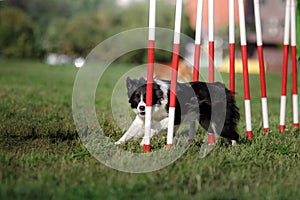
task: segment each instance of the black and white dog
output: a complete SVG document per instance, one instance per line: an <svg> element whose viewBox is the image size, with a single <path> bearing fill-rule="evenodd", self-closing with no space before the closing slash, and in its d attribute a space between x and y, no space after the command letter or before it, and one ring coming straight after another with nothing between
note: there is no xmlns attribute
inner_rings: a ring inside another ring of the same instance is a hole
<svg viewBox="0 0 300 200"><path fill-rule="evenodd" d="M227 139L233 145L238 142L239 136L236 129L238 121L240 117L238 108L229 90L225 88L224 84L218 82L214 83L198 82L190 82L188 83L177 83L176 94L175 120L173 125L179 125L184 119L186 120L193 121L198 120L201 126L210 133L216 133ZM138 80L136 79L131 79L128 77L126 81L127 91L128 96L131 107L136 113L136 117L127 131L115 144L120 144L132 139L142 138L144 135L146 99L146 80L142 78ZM170 81L160 80L154 80L153 84L152 113L151 137L162 130L167 129L168 125L169 96L170 94ZM144 144L143 139L140 145Z"/></svg>

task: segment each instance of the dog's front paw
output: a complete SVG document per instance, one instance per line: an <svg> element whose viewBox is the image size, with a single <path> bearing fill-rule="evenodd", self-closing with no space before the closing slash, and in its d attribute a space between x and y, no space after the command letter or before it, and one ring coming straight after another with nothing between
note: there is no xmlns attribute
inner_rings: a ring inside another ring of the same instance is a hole
<svg viewBox="0 0 300 200"><path fill-rule="evenodd" d="M119 141L115 142L115 145L119 145L125 142L118 140Z"/></svg>
<svg viewBox="0 0 300 200"><path fill-rule="evenodd" d="M143 146L145 142L144 139L145 138L143 138L140 144L140 146Z"/></svg>

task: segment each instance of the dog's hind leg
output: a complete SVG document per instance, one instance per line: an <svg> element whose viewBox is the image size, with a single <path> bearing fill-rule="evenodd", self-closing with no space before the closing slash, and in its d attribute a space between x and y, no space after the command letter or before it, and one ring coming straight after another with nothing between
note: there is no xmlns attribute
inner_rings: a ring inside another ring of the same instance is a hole
<svg viewBox="0 0 300 200"><path fill-rule="evenodd" d="M238 145L237 141L235 140L231 140L231 145L234 146Z"/></svg>
<svg viewBox="0 0 300 200"><path fill-rule="evenodd" d="M196 121L195 120L191 120L190 122L189 137L189 143L193 143L195 139L196 127L196 123L195 125Z"/></svg>

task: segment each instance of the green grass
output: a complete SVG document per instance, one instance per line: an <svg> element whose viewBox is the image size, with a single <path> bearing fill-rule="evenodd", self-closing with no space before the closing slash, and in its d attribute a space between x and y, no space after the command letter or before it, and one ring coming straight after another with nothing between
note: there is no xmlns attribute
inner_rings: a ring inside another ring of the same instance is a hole
<svg viewBox="0 0 300 200"><path fill-rule="evenodd" d="M237 100L241 113L241 120L238 127L241 138L241 144L235 147L230 147L220 141L206 159L199 159L200 142L196 142L186 151L182 157L172 164L158 171L144 174L130 174L117 171L103 165L88 153L77 134L72 115L72 92L77 70L69 66L60 66L52 67L39 62L29 61L1 61L0 63L0 165L0 199L150 199L298 199L300 195L300 160L300 141L299 130L291 129L281 135L278 131L280 86L281 74L267 74L270 121L272 132L266 135L262 134L260 95L259 86L259 77L255 75L250 75L252 116L254 139L250 142L245 139L245 127L242 84L242 76L237 74ZM107 133L114 141L122 134L110 119L110 96L115 82L131 67L115 65L107 72L103 83L106 89L97 93L96 104L97 114ZM131 151L141 151L138 143L132 142L122 147ZM287 125L291 128L291 99L288 95ZM159 144L165 137L153 141L153 145L159 148ZM226 84L228 74L222 74Z"/></svg>

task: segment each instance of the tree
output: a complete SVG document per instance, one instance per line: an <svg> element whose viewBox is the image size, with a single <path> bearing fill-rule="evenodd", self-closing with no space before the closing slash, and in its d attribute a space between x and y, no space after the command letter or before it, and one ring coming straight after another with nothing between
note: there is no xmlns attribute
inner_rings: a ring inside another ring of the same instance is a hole
<svg viewBox="0 0 300 200"><path fill-rule="evenodd" d="M27 58L35 57L39 56L38 52L39 46L37 42L38 34L37 28L28 15L21 10L16 8L9 7L1 9L0 14L0 48L1 54L8 57Z"/></svg>
<svg viewBox="0 0 300 200"><path fill-rule="evenodd" d="M67 23L64 29L60 30L60 33L62 38L60 41L61 49L59 50L68 55L73 57L80 56L86 56L97 44L103 40L103 31L100 30L100 23L99 19L94 16L96 15L85 14L87 15L83 15L73 18Z"/></svg>

